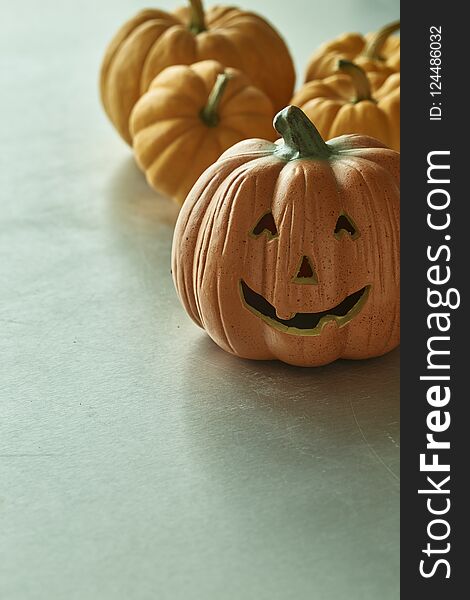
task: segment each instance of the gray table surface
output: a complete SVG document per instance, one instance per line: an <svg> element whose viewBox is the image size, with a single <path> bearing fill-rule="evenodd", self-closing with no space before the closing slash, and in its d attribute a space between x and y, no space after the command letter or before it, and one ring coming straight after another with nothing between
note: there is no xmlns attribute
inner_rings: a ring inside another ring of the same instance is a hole
<svg viewBox="0 0 470 600"><path fill-rule="evenodd" d="M398 598L399 550L399 351L365 362L341 362L315 370L237 360L218 349L186 316L177 301L171 281L169 259L176 207L148 189L130 154L106 120L97 97L97 77L102 52L114 29L144 3L129 0L31 1L2 3L1 69L0 340L0 594L1 600L191 600L206 599L289 600L388 600ZM340 0L334 2L255 0L243 3L267 15L288 38L300 73L311 50L320 42L345 30L370 30L398 16L398 1ZM158 0L162 8L173 8L175 2Z"/></svg>

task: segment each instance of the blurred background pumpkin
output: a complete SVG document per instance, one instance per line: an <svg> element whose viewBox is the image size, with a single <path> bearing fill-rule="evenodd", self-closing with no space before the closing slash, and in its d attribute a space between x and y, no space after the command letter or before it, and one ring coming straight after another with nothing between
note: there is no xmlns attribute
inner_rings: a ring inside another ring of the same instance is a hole
<svg viewBox="0 0 470 600"><path fill-rule="evenodd" d="M219 158L224 151L234 144L248 137L275 138L275 132L272 125L274 111L270 100L265 93L252 85L242 72L208 59L190 66L183 65L168 67L155 78L149 89L136 104L130 117L130 128L137 165L145 172L147 180L154 189L175 199L181 205L188 192L204 170Z"/></svg>
<svg viewBox="0 0 470 600"><path fill-rule="evenodd" d="M148 88L155 76L168 66L179 64L190 64L207 59L216 59L226 66L240 69L271 99L274 109L278 110L288 103L293 91L295 80L295 71L290 53L280 34L262 17L254 13L232 7L217 6L204 10L202 0L189 0L188 5L171 13L153 9L143 10L121 27L108 46L101 66L100 83L101 100L108 116L124 140L130 144L131 140L128 124L130 113L137 100Z"/></svg>
<svg viewBox="0 0 470 600"><path fill-rule="evenodd" d="M394 35L399 29L401 22L397 20L381 28L375 32L364 35L357 33L345 33L329 41L323 43L311 56L306 69L305 81L324 78L334 73L339 59L353 61L367 72L381 72L389 75L400 70L400 36Z"/></svg>
<svg viewBox="0 0 470 600"><path fill-rule="evenodd" d="M352 62L339 60L337 73L321 80L310 81L304 84L294 96L291 103L301 108L315 124L323 137L327 139L341 135L356 133L373 137L381 141L394 150L400 151L400 73L395 73L387 77L383 72L367 74L362 68Z"/></svg>

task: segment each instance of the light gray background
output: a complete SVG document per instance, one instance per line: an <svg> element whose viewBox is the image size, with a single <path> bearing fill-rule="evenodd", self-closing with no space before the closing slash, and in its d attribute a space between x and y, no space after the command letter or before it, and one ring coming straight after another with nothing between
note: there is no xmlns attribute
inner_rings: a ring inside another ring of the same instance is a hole
<svg viewBox="0 0 470 600"><path fill-rule="evenodd" d="M399 553L398 414L398 352L368 362L342 362L317 370L301 370L278 364L241 361L222 352L190 322L178 304L171 282L169 256L176 207L148 189L129 152L105 118L97 96L98 69L105 46L117 27L144 3L130 0L31 1L3 2L0 44L1 119L0 286L0 599L5 600L226 600L389 600L398 598ZM398 0L254 1L242 3L265 14L288 38L300 73L316 44L345 30L371 30L398 16ZM173 8L177 2L158 0L159 7Z"/></svg>

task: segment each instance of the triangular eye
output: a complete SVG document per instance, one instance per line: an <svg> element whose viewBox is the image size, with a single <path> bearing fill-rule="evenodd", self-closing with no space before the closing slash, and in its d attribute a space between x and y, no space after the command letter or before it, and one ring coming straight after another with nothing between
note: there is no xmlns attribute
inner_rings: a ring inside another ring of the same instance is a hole
<svg viewBox="0 0 470 600"><path fill-rule="evenodd" d="M268 236L269 239L272 239L278 236L278 233L273 216L271 212L270 212L263 215L259 220L251 232L253 236L258 237L264 233Z"/></svg>
<svg viewBox="0 0 470 600"><path fill-rule="evenodd" d="M351 218L347 214L343 213L339 216L336 224L334 234L338 240L343 235L347 235L353 240L358 238L360 234L355 224Z"/></svg>

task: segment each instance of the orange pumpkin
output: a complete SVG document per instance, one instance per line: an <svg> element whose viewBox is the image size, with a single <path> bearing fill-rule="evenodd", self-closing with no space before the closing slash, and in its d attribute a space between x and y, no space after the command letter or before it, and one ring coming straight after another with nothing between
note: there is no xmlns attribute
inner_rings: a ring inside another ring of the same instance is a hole
<svg viewBox="0 0 470 600"><path fill-rule="evenodd" d="M396 73L385 78L383 74L373 73L368 76L360 67L348 61L339 60L339 73L321 80L316 80L305 83L292 99L291 103L301 108L316 125L322 137L327 139L341 135L356 133L375 137L394 150L400 151L400 74ZM370 81L384 81L381 86L375 85L376 91L372 94Z"/></svg>
<svg viewBox="0 0 470 600"><path fill-rule="evenodd" d="M224 65L241 69L254 84L267 94L276 110L284 106L292 95L295 78L294 66L286 44L270 24L258 15L231 7L216 6L204 12L201 0L189 0L189 7L179 9L171 14L158 10L144 10L139 13L119 30L107 48L101 69L100 85L102 102L108 116L124 140L131 144L128 122L131 111L138 99L148 88L152 80L165 68L171 65L182 64L187 65L207 59L216 59Z"/></svg>
<svg viewBox="0 0 470 600"><path fill-rule="evenodd" d="M209 166L227 149L234 144L253 135L273 139L272 119L273 109L269 98L257 88L251 85L246 76L236 69L223 67L219 62L208 60L189 66L175 66L166 68L152 83L148 92L144 94L131 112L130 125L136 162L146 174L148 183L156 190L175 199L181 205L187 194L202 172Z"/></svg>
<svg viewBox="0 0 470 600"><path fill-rule="evenodd" d="M316 79L322 79L331 75L336 71L337 64L340 59L352 61L367 72L378 72L388 75L400 71L400 37L391 35L398 30L401 22L397 21L386 26L374 33L370 33L365 36L355 33L346 33L335 39L325 43L310 57L306 72L305 81L310 81Z"/></svg>
<svg viewBox="0 0 470 600"><path fill-rule="evenodd" d="M299 108L291 106L279 112L274 125L284 138L275 143L262 140L246 140L231 148L203 174L191 191L179 215L174 236L172 255L173 276L178 296L189 315L223 350L247 359L278 359L298 366L318 366L340 358L358 359L381 355L399 344L399 154L371 138L357 135L340 137L325 143L313 125Z"/></svg>

